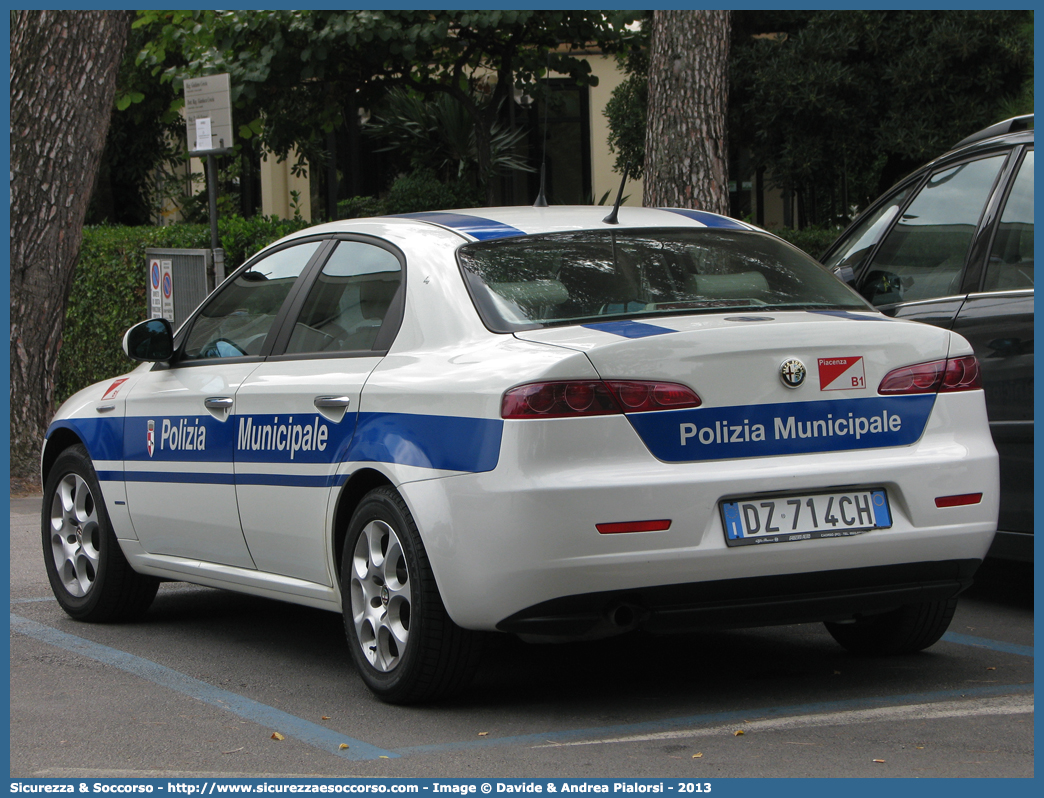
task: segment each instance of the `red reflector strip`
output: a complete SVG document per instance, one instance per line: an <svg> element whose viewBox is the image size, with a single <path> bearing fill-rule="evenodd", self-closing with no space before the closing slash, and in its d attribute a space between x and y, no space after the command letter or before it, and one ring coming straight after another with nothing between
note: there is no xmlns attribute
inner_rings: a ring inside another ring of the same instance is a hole
<svg viewBox="0 0 1044 798"><path fill-rule="evenodd" d="M672 521L668 519L664 520L656 520L629 522L609 523L596 524L597 531L602 534L609 534L639 532L664 531L670 528Z"/></svg>
<svg viewBox="0 0 1044 798"><path fill-rule="evenodd" d="M983 493L972 493L968 494L957 495L935 498L935 505L939 508L962 506L977 504L981 502Z"/></svg>

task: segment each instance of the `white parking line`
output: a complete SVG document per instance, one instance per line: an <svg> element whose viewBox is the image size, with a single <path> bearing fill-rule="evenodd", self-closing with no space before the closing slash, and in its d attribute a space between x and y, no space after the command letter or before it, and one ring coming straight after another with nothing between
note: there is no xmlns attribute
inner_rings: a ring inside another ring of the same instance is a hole
<svg viewBox="0 0 1044 798"><path fill-rule="evenodd" d="M539 745L533 748L546 748L681 739L733 734L741 728L744 732L763 731L778 731L786 729L846 725L874 722L889 722L992 715L1032 714L1034 710L1034 696L1031 694L970 699L922 704L904 705L747 721L698 729L678 730L647 734Z"/></svg>

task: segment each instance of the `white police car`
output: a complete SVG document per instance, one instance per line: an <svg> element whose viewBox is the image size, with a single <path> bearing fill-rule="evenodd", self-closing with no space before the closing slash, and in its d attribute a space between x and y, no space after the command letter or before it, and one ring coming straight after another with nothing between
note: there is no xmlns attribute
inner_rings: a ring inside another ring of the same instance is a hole
<svg viewBox="0 0 1044 798"><path fill-rule="evenodd" d="M43 449L43 548L50 581L61 606L76 619L100 621L141 614L153 599L159 579L184 580L343 612L350 648L365 683L384 700L409 703L460 687L474 668L482 632L497 630L535 639L590 638L641 628L652 632L823 620L840 644L859 652L906 652L928 647L941 636L994 535L998 510L997 456L989 431L977 363L966 340L947 330L887 318L788 243L735 220L696 211L622 208L616 225L603 220L605 209L552 207L440 212L326 224L288 237L261 252L220 286L174 336L162 319L130 328L123 348L143 366L76 394L57 413Z"/></svg>

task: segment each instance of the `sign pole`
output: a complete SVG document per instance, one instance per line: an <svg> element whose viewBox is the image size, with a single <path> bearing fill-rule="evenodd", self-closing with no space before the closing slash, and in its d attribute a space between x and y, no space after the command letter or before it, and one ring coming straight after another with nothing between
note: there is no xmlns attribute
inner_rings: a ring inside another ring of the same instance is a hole
<svg viewBox="0 0 1044 798"><path fill-rule="evenodd" d="M189 155L195 157L206 157L207 185L215 288L224 278L224 251L219 247L217 196L217 164L215 156L232 152L225 142L232 142L232 127L229 74L220 74L201 78L185 79L184 84L186 111L187 139L190 144Z"/></svg>
<svg viewBox="0 0 1044 798"><path fill-rule="evenodd" d="M217 215L217 168L216 159L213 154L207 154L207 175L210 223L211 231L211 248L216 250L219 246Z"/></svg>

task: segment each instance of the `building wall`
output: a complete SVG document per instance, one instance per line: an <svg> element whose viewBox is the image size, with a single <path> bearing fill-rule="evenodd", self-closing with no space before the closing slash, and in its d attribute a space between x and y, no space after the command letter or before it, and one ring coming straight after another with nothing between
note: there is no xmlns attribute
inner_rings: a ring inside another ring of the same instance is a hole
<svg viewBox="0 0 1044 798"><path fill-rule="evenodd" d="M292 174L291 166L296 160L296 152L292 151L285 161L279 161L274 154L268 153L260 164L261 180L261 196L262 214L266 216L277 216L281 218L291 218L295 215L291 205L293 201L292 191L299 192L298 202L301 215L308 220L312 220L310 181L309 175L299 177Z"/></svg>
<svg viewBox="0 0 1044 798"><path fill-rule="evenodd" d="M614 89L626 78L626 74L619 66L615 57L598 54L581 56L591 65L592 73L599 77L599 85L589 89L591 163L592 167L592 194L596 202L608 191L607 205L613 203L619 188L621 175L612 169L616 155L610 151L608 141L609 127L604 111ZM623 192L626 197L625 205L642 206L643 182L630 177Z"/></svg>

